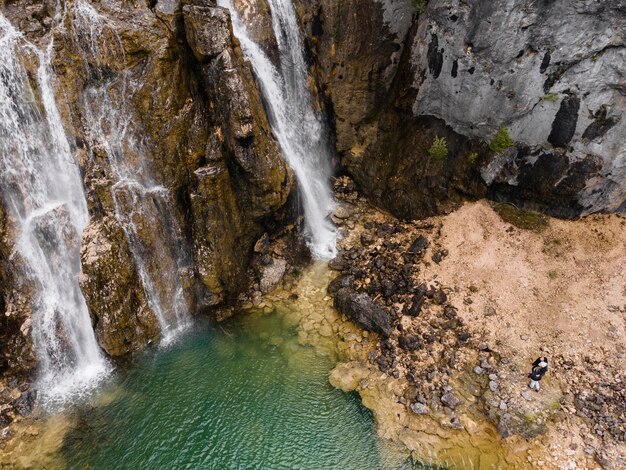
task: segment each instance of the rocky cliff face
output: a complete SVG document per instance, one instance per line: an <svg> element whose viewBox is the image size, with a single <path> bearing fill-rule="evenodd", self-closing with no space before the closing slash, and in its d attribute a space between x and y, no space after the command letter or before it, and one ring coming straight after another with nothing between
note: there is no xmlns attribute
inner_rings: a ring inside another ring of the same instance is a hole
<svg viewBox="0 0 626 470"><path fill-rule="evenodd" d="M267 229L273 217L283 206L292 188L292 178L269 128L256 85L233 36L229 15L212 1L188 1L172 0L120 2L114 0L61 2L58 11L55 2L33 2L26 0L0 4L0 10L31 42L42 47L52 42L52 66L55 72L55 92L66 131L83 174L91 221L83 234L81 286L91 313L99 344L111 355L125 354L159 338L160 329L135 262L132 243L119 220L120 206L132 223L143 250L172 250L172 246L183 247L182 266L169 264L167 258L150 260L148 269L166 271L177 270L187 305L192 312L205 311L237 295L243 284L255 242ZM29 296L11 273L13 248L10 221L0 211L0 252L2 368L16 370L15 361L22 361L26 371L35 366L28 328L29 311L15 296ZM111 142L122 126L125 132L118 153L129 165L146 166L156 191L166 191L167 197L143 195L142 211L132 210L138 201L119 188L119 172L111 158ZM123 126L96 106L99 99L109 100L124 111ZM171 224L157 222L167 211ZM94 120L101 126L100 135L94 136ZM166 290L172 287L158 284L156 288Z"/></svg>
<svg viewBox="0 0 626 470"><path fill-rule="evenodd" d="M622 137L626 129L624 100L626 7L623 1L485 1L430 0L418 15L415 2L407 0L353 0L345 2L299 0L300 10L320 84L333 104L338 149L345 167L373 199L402 217L420 217L445 209L448 202L467 195L510 201L568 218L591 212L625 210L626 191L626 148ZM428 152L437 136L445 138L449 155L434 159ZM514 145L499 145L508 133Z"/></svg>

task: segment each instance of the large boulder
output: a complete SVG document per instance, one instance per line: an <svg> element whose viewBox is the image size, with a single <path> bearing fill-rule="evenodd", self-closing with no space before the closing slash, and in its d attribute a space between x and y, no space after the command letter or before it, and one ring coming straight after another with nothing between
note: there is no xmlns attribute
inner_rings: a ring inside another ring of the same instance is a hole
<svg viewBox="0 0 626 470"><path fill-rule="evenodd" d="M342 288L335 294L334 301L335 308L341 313L345 314L351 319L360 327L366 330L375 332L385 336L389 336L393 330L389 314L381 307L376 304L367 293L360 293L350 288Z"/></svg>

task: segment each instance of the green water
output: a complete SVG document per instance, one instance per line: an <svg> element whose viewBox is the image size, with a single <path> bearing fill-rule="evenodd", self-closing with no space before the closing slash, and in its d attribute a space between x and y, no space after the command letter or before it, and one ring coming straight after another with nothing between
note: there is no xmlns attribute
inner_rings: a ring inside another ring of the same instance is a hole
<svg viewBox="0 0 626 470"><path fill-rule="evenodd" d="M144 354L103 391L101 397L110 397L108 403L83 409L79 426L66 437L62 455L69 468L116 469L413 469L402 453L377 437L372 416L360 403L358 397L335 390L328 384L327 377L332 364L330 359L298 344L295 330L278 314L244 318L219 329L201 323L169 349Z"/></svg>

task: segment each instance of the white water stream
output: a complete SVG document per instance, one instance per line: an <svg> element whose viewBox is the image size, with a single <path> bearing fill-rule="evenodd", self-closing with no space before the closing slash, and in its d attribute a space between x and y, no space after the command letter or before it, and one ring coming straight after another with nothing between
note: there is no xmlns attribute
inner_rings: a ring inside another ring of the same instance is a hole
<svg viewBox="0 0 626 470"><path fill-rule="evenodd" d="M18 230L15 256L21 260L32 290L31 299L32 337L37 355L39 375L37 385L39 399L49 406L67 400L94 388L107 373L109 368L96 342L87 307L78 283L81 237L89 218L80 174L63 129L50 82L49 60L52 49L50 45L45 53L26 41L4 17L0 14L0 185L4 202ZM21 61L27 59L38 63L36 80L30 81Z"/></svg>
<svg viewBox="0 0 626 470"><path fill-rule="evenodd" d="M314 258L329 259L336 255L337 231L328 217L335 207L330 186L331 171L330 164L331 157L326 128L319 112L315 110L311 93L307 83L308 71L295 10L291 0L269 0L273 28L279 51L280 65L277 69L259 46L251 38L245 24L230 0L218 0L218 5L229 9L232 18L234 33L240 41L244 54L251 63L261 87L273 131L288 163L296 175L301 192L305 219L305 234Z"/></svg>
<svg viewBox="0 0 626 470"><path fill-rule="evenodd" d="M121 40L107 18L96 11L89 3L79 0L74 5L73 11L72 32L93 85L87 87L82 97L82 106L89 147L106 155L111 172L115 180L112 190L116 216L126 235L150 307L159 321L163 342L168 343L189 324L189 315L182 288L181 275L188 264L179 229L172 207L171 195L167 189L153 180L146 157L147 145L142 139L142 129L137 129L127 102L133 92L130 74L126 68L120 71L111 68L111 64L126 64L125 51Z"/></svg>

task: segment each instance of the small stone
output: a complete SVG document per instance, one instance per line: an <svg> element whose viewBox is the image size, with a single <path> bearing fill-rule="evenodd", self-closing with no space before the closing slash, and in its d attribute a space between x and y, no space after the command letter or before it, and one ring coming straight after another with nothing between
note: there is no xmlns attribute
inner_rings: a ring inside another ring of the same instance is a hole
<svg viewBox="0 0 626 470"><path fill-rule="evenodd" d="M473 370L477 375L479 375L483 374L484 370L479 366L475 366Z"/></svg>
<svg viewBox="0 0 626 470"><path fill-rule="evenodd" d="M492 380L489 383L489 389L493 392L495 392L498 388L498 383Z"/></svg>
<svg viewBox="0 0 626 470"><path fill-rule="evenodd" d="M351 214L351 211L345 206L338 206L333 215L337 218L340 219L344 220L349 218Z"/></svg>
<svg viewBox="0 0 626 470"><path fill-rule="evenodd" d="M360 240L362 245L367 246L373 243L374 239L373 235L368 232L362 232L360 236Z"/></svg>
<svg viewBox="0 0 626 470"><path fill-rule="evenodd" d="M417 414L424 415L429 413L429 408L425 405L421 403L411 403L410 408L413 412Z"/></svg>
<svg viewBox="0 0 626 470"><path fill-rule="evenodd" d="M497 313L495 309L491 306L487 306L484 311L484 315L488 317L495 316Z"/></svg>
<svg viewBox="0 0 626 470"><path fill-rule="evenodd" d="M499 409L503 411L506 411L508 407L505 401L503 400L501 400L499 405Z"/></svg>
<svg viewBox="0 0 626 470"><path fill-rule="evenodd" d="M460 399L456 397L453 393L448 392L441 397L441 402L452 410L455 410L457 406L461 403Z"/></svg>
<svg viewBox="0 0 626 470"><path fill-rule="evenodd" d="M530 391L531 390L525 390L521 392L521 395L525 400L530 401L532 400L532 395Z"/></svg>
<svg viewBox="0 0 626 470"><path fill-rule="evenodd" d="M499 378L498 377L497 375L492 373L493 374L489 374L489 376L488 376L491 381L495 381Z"/></svg>

